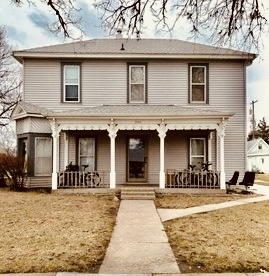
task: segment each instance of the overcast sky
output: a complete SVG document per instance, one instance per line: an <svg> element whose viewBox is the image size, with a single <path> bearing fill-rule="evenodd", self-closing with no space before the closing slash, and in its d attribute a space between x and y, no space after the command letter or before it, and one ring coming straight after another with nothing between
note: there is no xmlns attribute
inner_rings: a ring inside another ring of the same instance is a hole
<svg viewBox="0 0 269 276"><path fill-rule="evenodd" d="M0 5L0 25L5 26L7 31L7 41L14 49L18 50L66 42L70 42L61 35L56 35L48 30L48 22L52 23L55 17L45 5L36 6L25 4L20 7L10 5L10 1L6 0L1 0ZM255 105L255 113L257 122L264 117L269 124L269 101L268 97L269 91L269 37L265 42L265 46L260 55L247 70L247 105L249 108L251 100L258 101ZM85 39L100 38L107 37L106 33L100 28L100 21L93 7L82 2L86 0L77 0L81 6L80 17L82 18L81 25L86 34ZM154 33L153 29L149 28L142 34L142 38L151 38L156 37L165 38L170 38L169 34ZM178 27L174 33L172 38L186 40L188 37L183 27Z"/></svg>

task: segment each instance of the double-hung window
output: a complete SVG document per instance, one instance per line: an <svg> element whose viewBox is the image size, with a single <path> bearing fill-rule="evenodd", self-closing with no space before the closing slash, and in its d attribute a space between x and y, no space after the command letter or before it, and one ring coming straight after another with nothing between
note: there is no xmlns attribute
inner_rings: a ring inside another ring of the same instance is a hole
<svg viewBox="0 0 269 276"><path fill-rule="evenodd" d="M35 140L35 176L46 176L51 175L52 171L52 138L48 137L36 137Z"/></svg>
<svg viewBox="0 0 269 276"><path fill-rule="evenodd" d="M85 169L85 171L95 171L95 138L79 138L79 162L81 169Z"/></svg>
<svg viewBox="0 0 269 276"><path fill-rule="evenodd" d="M207 81L208 77L208 66L206 65L191 65L189 66L189 70L190 96L190 103L208 103L208 97L207 93L208 89L207 90L208 85Z"/></svg>
<svg viewBox="0 0 269 276"><path fill-rule="evenodd" d="M64 65L63 66L63 101L66 102L80 102L80 65L76 64L66 64Z"/></svg>
<svg viewBox="0 0 269 276"><path fill-rule="evenodd" d="M136 64L138 65L129 65L128 69L129 77L128 98L128 102L131 103L146 103L147 99L146 98L146 65L142 65Z"/></svg>
<svg viewBox="0 0 269 276"><path fill-rule="evenodd" d="M201 164L206 161L206 139L204 138L190 138L190 164L192 165L196 165L197 168L201 168Z"/></svg>

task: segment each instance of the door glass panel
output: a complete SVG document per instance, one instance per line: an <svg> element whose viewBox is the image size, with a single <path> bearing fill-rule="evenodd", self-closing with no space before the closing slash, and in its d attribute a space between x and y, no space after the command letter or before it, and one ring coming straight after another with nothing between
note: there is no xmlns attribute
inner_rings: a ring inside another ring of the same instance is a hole
<svg viewBox="0 0 269 276"><path fill-rule="evenodd" d="M146 176L145 167L145 143L144 139L140 138L129 138L128 143L128 180L131 181L141 180L145 180Z"/></svg>
<svg viewBox="0 0 269 276"><path fill-rule="evenodd" d="M94 171L95 169L95 139L93 138L80 138L79 141L79 164L81 167L81 169L83 169L86 171Z"/></svg>

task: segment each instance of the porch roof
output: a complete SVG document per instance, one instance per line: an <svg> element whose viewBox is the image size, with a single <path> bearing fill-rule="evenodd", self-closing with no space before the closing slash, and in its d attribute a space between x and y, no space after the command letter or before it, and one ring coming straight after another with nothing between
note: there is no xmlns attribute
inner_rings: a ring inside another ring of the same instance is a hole
<svg viewBox="0 0 269 276"><path fill-rule="evenodd" d="M198 118L222 118L226 119L234 115L234 113L222 111L218 111L207 108L198 108L185 106L173 105L148 105L150 104L136 105L127 104L125 105L103 105L90 107L79 109L68 110L62 111L51 111L47 114L46 118L83 118L87 117L102 118Z"/></svg>

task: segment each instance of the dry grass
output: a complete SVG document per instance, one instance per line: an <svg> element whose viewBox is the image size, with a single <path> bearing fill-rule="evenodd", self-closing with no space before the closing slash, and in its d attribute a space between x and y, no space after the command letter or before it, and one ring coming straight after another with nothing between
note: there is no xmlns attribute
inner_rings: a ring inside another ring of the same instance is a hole
<svg viewBox="0 0 269 276"><path fill-rule="evenodd" d="M164 223L165 227L170 243L182 272L186 273L191 272L259 272L261 268L269 271L269 222L268 218L269 208L269 201L259 203L254 203L191 216L173 220ZM184 208L203 204L220 202L240 197L246 197L246 195L233 195L213 198L205 196L186 196L175 197L171 199L171 206L178 208ZM169 197L166 197L164 206L169 206Z"/></svg>
<svg viewBox="0 0 269 276"><path fill-rule="evenodd" d="M255 177L255 183L263 185L269 186L269 174L256 174Z"/></svg>
<svg viewBox="0 0 269 276"><path fill-rule="evenodd" d="M102 261L114 226L117 211L119 203L114 201L112 196L75 195L41 194L31 192L25 193L20 193L5 191L0 191L0 208L1 212L0 241L0 273L35 272L51 272L66 271L89 272L97 272Z"/></svg>

